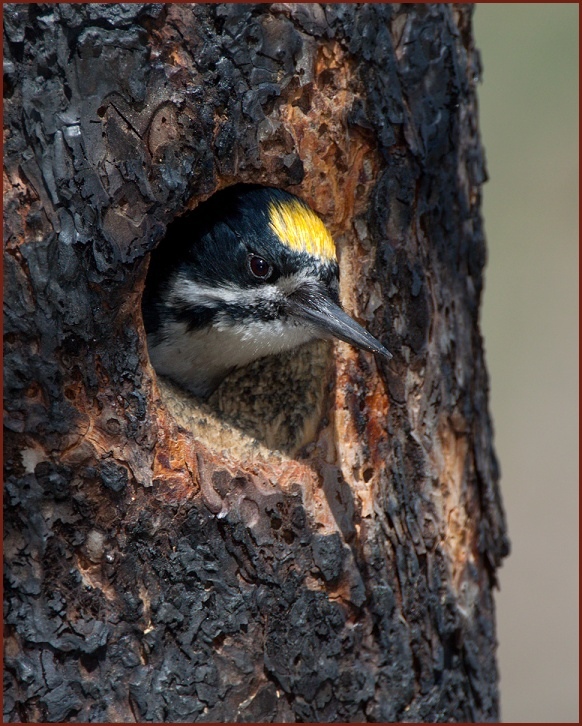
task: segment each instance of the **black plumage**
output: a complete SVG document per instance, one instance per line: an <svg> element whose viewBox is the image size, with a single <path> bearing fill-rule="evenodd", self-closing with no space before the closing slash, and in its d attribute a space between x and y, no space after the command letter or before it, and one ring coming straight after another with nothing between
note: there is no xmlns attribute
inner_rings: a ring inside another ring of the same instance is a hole
<svg viewBox="0 0 582 726"><path fill-rule="evenodd" d="M336 336L358 346L390 356L383 346L340 309L338 293L338 270L333 242L322 222L306 203L284 190L254 185L236 185L220 191L193 211L175 220L169 227L165 240L151 255L142 306L151 360L158 372L169 376L198 395L207 396L229 371L264 356L290 349L315 338Z"/></svg>

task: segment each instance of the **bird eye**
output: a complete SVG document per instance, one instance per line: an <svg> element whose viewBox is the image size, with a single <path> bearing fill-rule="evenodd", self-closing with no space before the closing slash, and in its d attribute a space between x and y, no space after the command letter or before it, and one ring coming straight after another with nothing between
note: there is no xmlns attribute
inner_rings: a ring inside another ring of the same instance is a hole
<svg viewBox="0 0 582 726"><path fill-rule="evenodd" d="M270 277L273 271L273 267L264 259L257 255L251 254L248 258L248 265L252 275L257 278L265 280Z"/></svg>

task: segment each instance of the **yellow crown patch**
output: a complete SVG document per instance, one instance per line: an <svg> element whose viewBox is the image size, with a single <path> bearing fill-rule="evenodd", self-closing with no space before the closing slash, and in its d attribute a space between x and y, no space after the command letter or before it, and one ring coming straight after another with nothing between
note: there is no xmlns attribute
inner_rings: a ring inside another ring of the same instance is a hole
<svg viewBox="0 0 582 726"><path fill-rule="evenodd" d="M269 205L269 223L271 228L283 243L293 250L315 256L327 261L336 261L336 251L332 237L319 217L307 206L297 200L272 202Z"/></svg>

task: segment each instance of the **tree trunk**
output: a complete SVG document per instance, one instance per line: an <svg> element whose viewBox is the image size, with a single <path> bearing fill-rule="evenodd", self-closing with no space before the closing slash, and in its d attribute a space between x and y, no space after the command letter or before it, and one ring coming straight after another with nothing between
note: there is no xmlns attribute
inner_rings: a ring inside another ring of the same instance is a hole
<svg viewBox="0 0 582 726"><path fill-rule="evenodd" d="M10 721L491 721L499 719L493 595L496 568L508 549L487 405L487 378L478 323L485 249L479 208L484 164L478 133L476 97L479 63L471 32L471 7L464 5L210 5L15 5L5 5L5 543L5 718ZM156 377L149 363L140 306L148 258L173 219L228 184L262 183L296 192L321 214L338 245L343 305L395 354L389 364L341 343L311 345L280 359L263 360L227 380L206 405Z"/></svg>

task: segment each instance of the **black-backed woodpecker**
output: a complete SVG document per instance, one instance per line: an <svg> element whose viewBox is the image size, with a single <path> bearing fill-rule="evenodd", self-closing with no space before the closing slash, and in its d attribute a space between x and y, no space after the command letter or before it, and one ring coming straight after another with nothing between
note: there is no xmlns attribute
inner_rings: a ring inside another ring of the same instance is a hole
<svg viewBox="0 0 582 726"><path fill-rule="evenodd" d="M389 351L341 309L338 292L338 267L333 239L318 215L301 199L280 189L250 185L236 185L220 191L193 211L175 221L172 227L172 245L164 244L152 253L143 299L143 313L151 361L157 372L170 378L199 397L208 397L229 372L262 357L283 352L315 339L336 337L357 347L391 358Z"/></svg>

